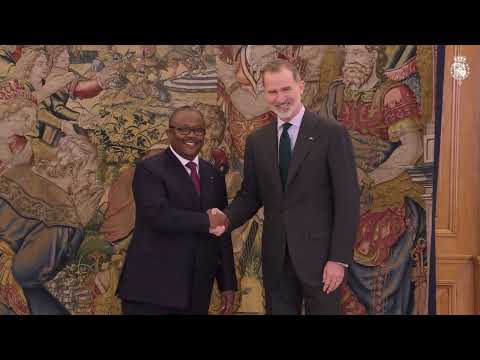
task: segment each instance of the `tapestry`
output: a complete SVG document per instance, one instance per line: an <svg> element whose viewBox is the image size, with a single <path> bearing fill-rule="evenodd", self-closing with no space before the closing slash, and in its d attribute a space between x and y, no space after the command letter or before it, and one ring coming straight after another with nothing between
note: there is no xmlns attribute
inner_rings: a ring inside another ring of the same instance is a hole
<svg viewBox="0 0 480 360"><path fill-rule="evenodd" d="M120 300L114 295L135 224L135 203L131 189L136 160L156 155L168 146L166 131L170 114L178 107L189 105L201 111L206 121L207 133L201 155L224 173L230 201L241 186L245 140L250 132L276 119L263 98L262 69L270 61L281 57L296 65L305 82L303 101L306 108L343 125L349 132L353 143L361 193L361 214L354 251L354 261L340 290L342 314L427 314L432 292L430 265L433 261L428 205L432 198L433 143L428 142L435 130L435 74L437 51L435 46L405 45L39 45L2 45L0 49L0 314L68 314L113 315L122 313ZM265 300L262 285L261 247L263 215L262 208L254 217L231 233L238 284L234 314L265 314ZM221 297L215 284L210 307L210 314L219 314Z"/></svg>

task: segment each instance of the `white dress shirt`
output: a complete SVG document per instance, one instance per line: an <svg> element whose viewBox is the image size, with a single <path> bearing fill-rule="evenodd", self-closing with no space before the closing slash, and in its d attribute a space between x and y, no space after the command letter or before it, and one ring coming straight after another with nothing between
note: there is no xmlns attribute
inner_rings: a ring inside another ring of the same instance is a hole
<svg viewBox="0 0 480 360"><path fill-rule="evenodd" d="M191 170L185 165L191 161L195 163L196 165L197 173L199 176L200 178L199 167L199 159L198 155L196 156L194 160L189 160L182 157L177 153L176 153L172 147L171 145L170 148L170 149L172 152L178 159L180 161L184 168L187 172L190 177L191 173Z"/></svg>
<svg viewBox="0 0 480 360"><path fill-rule="evenodd" d="M293 124L292 125L288 130L288 134L290 138L291 147L292 153L298 136L298 134L302 121L305 112L305 108L302 104L302 106L298 114L287 123ZM280 142L280 138L283 131L283 125L288 122L286 122L282 120L279 118L277 118L277 125L278 145Z"/></svg>

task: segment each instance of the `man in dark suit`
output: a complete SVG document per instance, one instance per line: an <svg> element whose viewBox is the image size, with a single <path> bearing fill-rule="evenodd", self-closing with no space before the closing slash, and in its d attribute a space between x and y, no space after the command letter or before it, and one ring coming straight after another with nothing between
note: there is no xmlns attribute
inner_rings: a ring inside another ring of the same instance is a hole
<svg viewBox="0 0 480 360"><path fill-rule="evenodd" d="M197 157L204 143L205 131L205 122L201 113L192 107L182 107L174 112L169 121L168 135L170 147L161 153L143 160L137 163L133 182L133 189L136 206L136 221L134 233L127 253L117 292L122 300L123 314L207 314L215 277L222 293L222 308L224 313L231 313L236 285L231 238L229 233L223 233L219 238L213 235L218 224L205 211L215 207L224 208L227 204L226 186L224 176L210 164Z"/></svg>
<svg viewBox="0 0 480 360"><path fill-rule="evenodd" d="M339 123L323 119L305 109L301 101L304 85L296 68L287 61L277 60L265 66L263 76L265 98L271 110L277 114L278 119L252 133L247 137L244 160L244 176L242 186L229 207L222 212L217 209L210 210L213 216L224 222L223 228L236 229L264 206L264 224L262 242L262 266L267 314L300 314L303 301L306 314L340 314L340 297L338 288L344 279L346 269L353 259L353 248L359 215L359 192L352 146L348 133Z"/></svg>

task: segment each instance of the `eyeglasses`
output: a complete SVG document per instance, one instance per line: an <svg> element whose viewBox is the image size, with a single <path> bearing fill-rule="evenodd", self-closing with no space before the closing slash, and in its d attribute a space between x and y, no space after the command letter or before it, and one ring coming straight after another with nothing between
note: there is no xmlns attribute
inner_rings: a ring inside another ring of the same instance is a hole
<svg viewBox="0 0 480 360"><path fill-rule="evenodd" d="M190 135L188 134L192 133L197 136L201 136L205 135L206 131L204 128L181 128L173 126L169 126L169 128L171 128L176 129L176 130L180 135L185 136Z"/></svg>

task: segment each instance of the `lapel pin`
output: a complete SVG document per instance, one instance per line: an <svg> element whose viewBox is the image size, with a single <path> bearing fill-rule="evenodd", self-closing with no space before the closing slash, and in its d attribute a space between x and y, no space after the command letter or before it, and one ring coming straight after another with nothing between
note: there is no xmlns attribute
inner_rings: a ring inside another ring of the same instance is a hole
<svg viewBox="0 0 480 360"><path fill-rule="evenodd" d="M309 142L310 141L314 141L314 137L308 137Z"/></svg>

